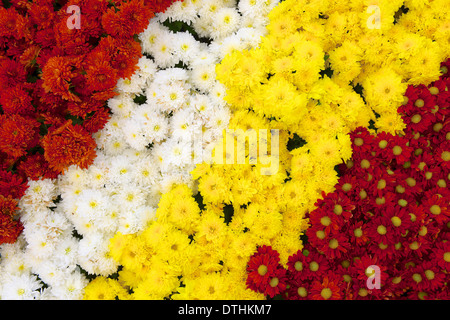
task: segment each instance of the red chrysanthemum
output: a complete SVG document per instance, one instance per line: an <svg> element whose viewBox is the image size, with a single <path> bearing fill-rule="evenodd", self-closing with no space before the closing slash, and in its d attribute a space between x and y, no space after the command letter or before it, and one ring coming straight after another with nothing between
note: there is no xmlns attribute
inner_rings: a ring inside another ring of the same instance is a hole
<svg viewBox="0 0 450 320"><path fill-rule="evenodd" d="M5 91L11 88L21 84L26 83L27 73L23 65L13 60L9 59L5 59L0 61L0 83L2 84L1 91Z"/></svg>
<svg viewBox="0 0 450 320"><path fill-rule="evenodd" d="M334 275L329 273L321 280L317 280L313 281L311 288L311 298L314 300L338 300L342 298L341 288L337 284L341 281Z"/></svg>
<svg viewBox="0 0 450 320"><path fill-rule="evenodd" d="M268 246L261 246L257 251L249 260L247 268L247 274L248 272L246 283L247 287L255 291L263 293L272 297L285 289L285 270L279 263L279 253Z"/></svg>

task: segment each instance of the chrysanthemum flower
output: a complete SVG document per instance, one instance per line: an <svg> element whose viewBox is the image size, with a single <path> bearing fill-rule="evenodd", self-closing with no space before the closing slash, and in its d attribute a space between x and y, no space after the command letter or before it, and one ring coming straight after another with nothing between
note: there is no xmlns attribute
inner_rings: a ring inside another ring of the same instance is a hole
<svg viewBox="0 0 450 320"><path fill-rule="evenodd" d="M47 92L51 92L55 94L60 95L63 99L71 101L80 101L80 98L72 92L70 90L70 85L73 78L77 75L74 70L79 67L80 59L70 59L66 57L56 56L49 59L45 65L42 70L43 87Z"/></svg>
<svg viewBox="0 0 450 320"><path fill-rule="evenodd" d="M322 281L319 280L313 281L311 289L311 298L314 300L338 300L342 298L342 295L340 287L337 284L339 281L336 276L326 274L328 275L324 276Z"/></svg>
<svg viewBox="0 0 450 320"><path fill-rule="evenodd" d="M147 26L150 19L154 16L154 12L150 6L146 5L144 0L140 0L136 1L131 1L126 3L122 3L118 6L118 10L111 8L102 16L102 25L106 32L109 34L119 38L124 38L129 37L140 32Z"/></svg>
<svg viewBox="0 0 450 320"><path fill-rule="evenodd" d="M26 117L16 114L10 115L0 115L0 135L2 138L0 141L0 151L8 155L12 159L17 159L26 154L28 150L37 145L39 138L39 133L38 129L41 124L29 116Z"/></svg>
<svg viewBox="0 0 450 320"><path fill-rule="evenodd" d="M49 162L49 166L55 170L62 172L71 165L77 165L81 168L87 168L93 161L96 155L95 150L96 142L80 125L73 125L70 120L61 127L52 131L43 138L42 143L45 159Z"/></svg>

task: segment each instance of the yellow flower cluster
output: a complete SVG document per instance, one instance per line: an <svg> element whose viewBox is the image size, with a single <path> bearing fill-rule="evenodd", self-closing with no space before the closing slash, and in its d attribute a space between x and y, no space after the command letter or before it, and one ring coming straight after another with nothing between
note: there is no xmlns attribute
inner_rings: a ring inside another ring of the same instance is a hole
<svg viewBox="0 0 450 320"><path fill-rule="evenodd" d="M440 62L448 58L450 50L450 23L447 17L448 0L416 0L412 1L390 0L286 0L273 9L269 15L268 33L258 48L230 54L216 67L217 78L228 87L226 99L234 110L251 109L262 117L273 117L289 126L289 130L296 133L308 142L319 134L347 133L359 125L368 127L370 119L375 121L375 127L390 133L401 133L404 125L396 111L403 98L407 85L427 84L438 79L440 72ZM362 98L356 91L362 87Z"/></svg>

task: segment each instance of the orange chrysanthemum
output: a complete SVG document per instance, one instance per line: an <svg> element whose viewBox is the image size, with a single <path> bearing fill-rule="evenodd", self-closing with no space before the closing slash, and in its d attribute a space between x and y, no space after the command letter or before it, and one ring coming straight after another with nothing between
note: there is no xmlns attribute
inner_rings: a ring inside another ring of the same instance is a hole
<svg viewBox="0 0 450 320"><path fill-rule="evenodd" d="M138 1L123 2L119 7L117 12L114 8L110 8L102 17L102 25L106 32L116 37L120 37L122 38L129 37L140 32L148 25L148 21L154 16L154 13L149 6L145 5L143 0L136 0Z"/></svg>
<svg viewBox="0 0 450 320"><path fill-rule="evenodd" d="M19 158L27 153L27 150L35 146L38 142L39 138L38 133L39 135L38 129L40 125L36 120L16 114L10 115L0 115L0 151L3 152L13 159Z"/></svg>
<svg viewBox="0 0 450 320"><path fill-rule="evenodd" d="M78 75L73 69L79 68L79 64L81 59L71 59L67 57L56 56L49 59L46 64L42 70L42 75L43 83L42 85L46 92L51 92L57 95L60 95L63 99L73 101L80 101L80 98L70 91L71 80Z"/></svg>
<svg viewBox="0 0 450 320"><path fill-rule="evenodd" d="M15 86L10 89L3 92L0 96L0 103L5 114L15 114L28 115L34 113L34 108L32 104L32 99L26 90L20 86Z"/></svg>
<svg viewBox="0 0 450 320"><path fill-rule="evenodd" d="M68 120L64 125L53 131L48 133L42 140L41 144L44 149L44 158L49 162L49 167L56 171L62 172L70 166L75 164L81 168L86 168L93 162L96 155L95 149L96 145L95 141L89 133L80 125L73 125L71 120Z"/></svg>

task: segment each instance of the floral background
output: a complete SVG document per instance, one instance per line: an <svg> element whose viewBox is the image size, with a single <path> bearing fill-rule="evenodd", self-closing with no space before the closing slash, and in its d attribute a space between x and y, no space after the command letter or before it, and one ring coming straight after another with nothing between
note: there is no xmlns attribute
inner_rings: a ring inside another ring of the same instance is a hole
<svg viewBox="0 0 450 320"><path fill-rule="evenodd" d="M450 14L446 0L303 0L299 1L255 0L127 0L30 1L14 0L0 4L0 299L112 299L283 299L287 300L368 299L449 299L450 240L450 141L448 111L450 100ZM237 163L227 141L237 139L231 144L246 161ZM254 131L257 144L246 134ZM248 137L248 148L238 145Z"/></svg>

